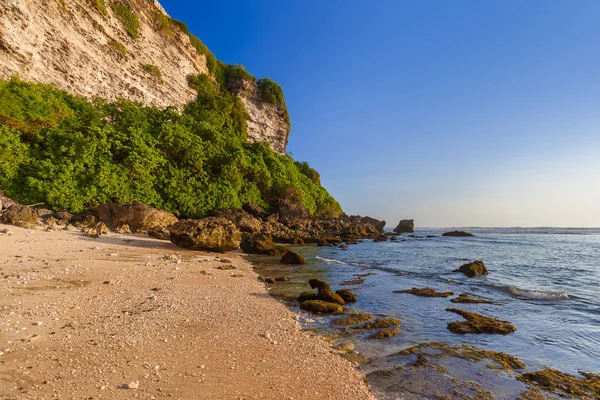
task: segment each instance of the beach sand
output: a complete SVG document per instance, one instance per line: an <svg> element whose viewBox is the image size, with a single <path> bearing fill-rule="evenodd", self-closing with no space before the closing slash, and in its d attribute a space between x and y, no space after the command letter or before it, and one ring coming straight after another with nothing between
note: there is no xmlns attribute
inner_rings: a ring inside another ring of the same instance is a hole
<svg viewBox="0 0 600 400"><path fill-rule="evenodd" d="M138 235L107 234L98 239L89 238L77 231L58 231L28 230L0 224L0 231L7 229L10 233L0 233L0 398L5 399L160 399L373 399L364 378L351 364L334 353L323 339L302 330L293 312L269 296L243 255L206 253L181 249L168 242ZM135 389L119 388L130 383ZM217 269L234 265L234 270Z"/></svg>

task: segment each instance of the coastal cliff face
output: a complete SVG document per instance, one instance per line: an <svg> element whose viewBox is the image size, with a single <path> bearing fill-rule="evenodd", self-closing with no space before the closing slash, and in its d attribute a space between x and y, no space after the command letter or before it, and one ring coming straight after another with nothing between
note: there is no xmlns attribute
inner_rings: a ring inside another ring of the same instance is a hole
<svg viewBox="0 0 600 400"><path fill-rule="evenodd" d="M180 108L195 99L196 93L188 84L188 75L210 74L207 57L195 48L188 34L172 22L158 2L143 0L114 1L102 0L2 0L0 4L0 79L8 79L17 74L21 80L51 84L66 91L89 98L99 97L110 101L123 98L163 108L170 106ZM262 101L255 82L245 82L243 89L238 93L248 112L248 137L250 141L264 141L281 154L285 153L290 127L284 106Z"/></svg>

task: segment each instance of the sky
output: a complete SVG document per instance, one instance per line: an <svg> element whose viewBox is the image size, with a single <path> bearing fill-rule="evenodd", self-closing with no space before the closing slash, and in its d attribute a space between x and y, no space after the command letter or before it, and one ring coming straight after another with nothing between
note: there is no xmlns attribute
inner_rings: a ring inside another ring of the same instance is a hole
<svg viewBox="0 0 600 400"><path fill-rule="evenodd" d="M231 0L224 2L161 0L169 15L187 23L191 32L200 38L219 59L227 63L244 65L253 76L271 78L282 85L292 124L288 150L297 160L306 161L320 172L323 184L349 214L369 215L387 221L387 226L395 226L400 219L413 218L417 227L534 226L600 227L600 2L596 0L489 0L381 0L373 1L341 0L265 1Z"/></svg>

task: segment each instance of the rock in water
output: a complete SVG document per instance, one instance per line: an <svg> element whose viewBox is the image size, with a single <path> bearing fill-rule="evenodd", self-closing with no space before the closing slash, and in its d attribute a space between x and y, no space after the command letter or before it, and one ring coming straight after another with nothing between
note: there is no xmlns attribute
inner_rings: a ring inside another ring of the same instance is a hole
<svg viewBox="0 0 600 400"><path fill-rule="evenodd" d="M422 297L441 297L445 298L450 296L454 294L453 292L438 292L432 288L414 288L406 290L397 290L392 293L406 293L411 294Z"/></svg>
<svg viewBox="0 0 600 400"><path fill-rule="evenodd" d="M244 234L241 241L240 246L244 253L251 254L263 254L274 255L276 254L275 245L272 239L271 235L264 233L256 233L254 234Z"/></svg>
<svg viewBox="0 0 600 400"><path fill-rule="evenodd" d="M447 308L446 311L453 312L461 316L467 320L465 321L457 321L448 323L447 328L454 333L463 334L499 334L506 335L517 331L517 329L511 322L481 315L473 312L452 308Z"/></svg>
<svg viewBox="0 0 600 400"><path fill-rule="evenodd" d="M479 275L487 275L488 271L486 267L482 261L473 261L475 262L468 263L461 266L457 269L452 272L461 272L469 277L473 277Z"/></svg>
<svg viewBox="0 0 600 400"><path fill-rule="evenodd" d="M370 339L383 339L392 337L397 335L401 332L399 328L385 328L369 336Z"/></svg>
<svg viewBox="0 0 600 400"><path fill-rule="evenodd" d="M290 250L288 250L282 257L280 261L281 263L286 264L306 264L306 262L305 258L301 255L297 253Z"/></svg>
<svg viewBox="0 0 600 400"><path fill-rule="evenodd" d="M394 232L399 234L406 233L413 233L414 231L414 221L415 220L412 219L408 220L401 220L397 226L394 230Z"/></svg>
<svg viewBox="0 0 600 400"><path fill-rule="evenodd" d="M343 312L343 309L341 305L333 303L329 303L324 301L318 300L309 300L301 303L300 306L301 309L318 313L326 313Z"/></svg>
<svg viewBox="0 0 600 400"><path fill-rule="evenodd" d="M446 232L441 235L444 236L449 237L447 236L454 237L471 237L476 236L470 233L462 231L449 231L451 232Z"/></svg>
<svg viewBox="0 0 600 400"><path fill-rule="evenodd" d="M169 225L176 223L179 220L170 212L156 209L138 202L123 204L109 204L101 205L95 208L94 212L99 221L103 222L113 229L125 224L129 225L130 229L135 232L147 231L153 228L165 228Z"/></svg>
<svg viewBox="0 0 600 400"><path fill-rule="evenodd" d="M347 289L340 289L342 290L337 290L335 293L342 297L342 298L346 303L355 302L357 301L357 295L351 291Z"/></svg>
<svg viewBox="0 0 600 400"><path fill-rule="evenodd" d="M224 253L239 248L239 244L241 239L241 233L233 223L223 218L209 217L198 220L183 220L169 226L170 240L179 247L202 250L215 251Z"/></svg>

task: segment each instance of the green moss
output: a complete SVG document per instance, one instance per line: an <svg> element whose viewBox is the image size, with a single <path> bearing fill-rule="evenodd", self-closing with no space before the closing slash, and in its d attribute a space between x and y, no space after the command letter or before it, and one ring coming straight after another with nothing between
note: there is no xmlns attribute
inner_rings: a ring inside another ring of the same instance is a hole
<svg viewBox="0 0 600 400"><path fill-rule="evenodd" d="M160 11L158 10L154 12L154 16L157 24L158 30L170 37L174 36L173 29L173 25L171 22L171 18L166 15Z"/></svg>
<svg viewBox="0 0 600 400"><path fill-rule="evenodd" d="M143 70L159 80L161 83L162 81L162 73L158 67L154 65L150 64L143 64L142 66Z"/></svg>
<svg viewBox="0 0 600 400"><path fill-rule="evenodd" d="M341 318L336 319L332 321L332 324L338 326L349 326L356 325L362 322L367 321L374 318L373 314L363 313L356 313L358 314L353 314L347 317Z"/></svg>
<svg viewBox="0 0 600 400"><path fill-rule="evenodd" d="M108 14L104 0L95 0L96 7L103 15L107 16Z"/></svg>
<svg viewBox="0 0 600 400"><path fill-rule="evenodd" d="M108 45L115 50L124 57L126 57L127 53L127 51L126 47L122 44L114 40L112 40L108 42Z"/></svg>
<svg viewBox="0 0 600 400"><path fill-rule="evenodd" d="M121 2L117 2L112 4L111 8L122 24L127 33L134 39L139 39L139 28L140 26L138 17L135 13L129 6Z"/></svg>

